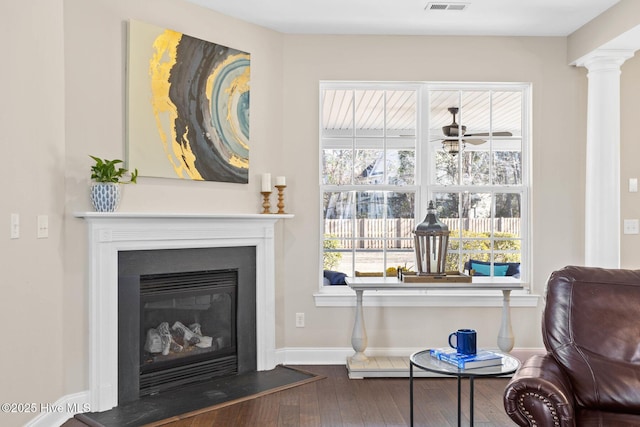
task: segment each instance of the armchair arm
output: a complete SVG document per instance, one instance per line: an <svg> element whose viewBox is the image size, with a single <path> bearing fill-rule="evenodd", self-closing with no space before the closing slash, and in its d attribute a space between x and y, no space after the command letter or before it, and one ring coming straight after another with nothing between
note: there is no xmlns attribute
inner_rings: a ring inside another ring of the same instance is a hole
<svg viewBox="0 0 640 427"><path fill-rule="evenodd" d="M520 426L529 426L533 425L543 427L549 426L560 427L575 427L575 419L574 400L571 384L568 378L551 354L533 356L525 361L506 386L504 397L504 404L507 414Z"/></svg>

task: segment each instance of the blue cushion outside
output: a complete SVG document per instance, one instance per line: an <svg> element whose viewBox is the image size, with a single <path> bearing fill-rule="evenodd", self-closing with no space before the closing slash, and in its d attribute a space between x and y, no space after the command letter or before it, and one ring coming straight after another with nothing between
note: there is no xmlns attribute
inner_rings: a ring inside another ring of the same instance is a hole
<svg viewBox="0 0 640 427"><path fill-rule="evenodd" d="M511 262L509 263L494 263L494 275L499 276L503 275L506 276L520 277L520 263L516 262ZM484 261L479 261L471 259L465 264L465 269L469 270L472 264L473 265L489 266L491 263ZM476 270L476 276L489 276L489 268L483 269L481 266L479 272L477 268L471 267L472 269ZM495 267L501 267L506 265L507 267L505 274L499 274L499 270ZM486 271L486 274L483 274L483 271Z"/></svg>
<svg viewBox="0 0 640 427"><path fill-rule="evenodd" d="M472 262L470 267L475 271L476 275L481 276L490 276L490 265L486 264L483 264ZM494 267L494 276L505 276L507 272L509 265L499 265L495 264Z"/></svg>
<svg viewBox="0 0 640 427"><path fill-rule="evenodd" d="M330 285L346 285L345 279L346 275L345 273L335 271L325 270L324 271L324 277L328 280Z"/></svg>

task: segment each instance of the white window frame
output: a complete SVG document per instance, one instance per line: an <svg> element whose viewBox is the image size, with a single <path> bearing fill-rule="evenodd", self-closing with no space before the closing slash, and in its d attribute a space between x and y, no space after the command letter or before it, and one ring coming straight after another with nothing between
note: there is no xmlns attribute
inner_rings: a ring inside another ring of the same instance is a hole
<svg viewBox="0 0 640 427"><path fill-rule="evenodd" d="M528 287L530 282L531 266L530 251L531 239L530 229L531 147L531 121L530 117L531 99L531 84L523 83L426 83L424 88L425 92L422 98L425 102L424 111L429 111L429 91L519 91L522 96L522 134L521 138L522 176L522 184L518 186L498 185L475 186L462 184L450 185L438 185L435 181L435 160L431 149L423 150L420 160L420 165L428 165L424 167L416 166L417 170L423 172L427 169L426 177L422 177L419 181L421 186L421 204L418 205L423 217L426 213L426 201L433 199L433 194L439 192L463 192L469 190L480 192L503 193L518 193L521 197L521 263L524 267L518 280L510 278L506 280L512 283L516 281ZM504 278L495 277L474 277L474 282L485 283L494 283L506 281ZM427 128L421 147L428 147L432 142ZM494 239L493 235L490 239Z"/></svg>
<svg viewBox="0 0 640 427"><path fill-rule="evenodd" d="M455 185L445 186L435 185L432 151L429 147L429 113L429 92L436 90L466 91L471 90L519 90L522 94L522 185L515 190L513 186L487 186L486 191L509 192L517 191L521 196L521 263L524 267L519 279L496 277L475 277L473 282L486 283L504 283L505 281L521 283L525 290L512 292L511 306L537 306L538 296L530 294L532 264L531 255L531 178L531 83L515 83L417 82L320 82L319 94L320 116L322 109L322 101L321 97L323 89L393 89L420 86L417 110L416 182L417 188L415 194L416 209L415 218L418 223L426 214L426 204L434 192L443 190L448 192L463 191L472 187L478 191L484 190L476 186ZM502 306L502 294L498 291L473 291L441 290L408 292L378 291L370 293L368 305L382 306ZM353 291L347 286L325 286L321 274L318 292L314 293L316 306L354 306ZM324 219L322 198L325 191L346 191L364 189L361 185L348 186L324 186L322 180L322 121L319 125L320 207L320 219ZM322 224L319 228L320 248L319 267L323 269L323 228ZM393 186L376 186L376 190L381 191L399 189ZM404 186L401 190L408 190L412 188Z"/></svg>
<svg viewBox="0 0 640 427"><path fill-rule="evenodd" d="M323 143L322 138L323 134L322 123L320 123L319 130L319 171L319 182L321 189L321 200L326 192L365 192L369 191L380 192L395 192L410 193L414 195L415 203L418 204L420 190L418 180L418 174L416 173L414 184L401 186L382 184L358 184L354 183L347 185L325 185L322 181L322 150L326 148L347 148L355 150L353 144L347 147L344 143L334 145ZM403 82L352 82L346 83L332 82L320 85L320 97L323 90L337 89L354 90L411 90L416 92L416 98L417 117L421 116L421 100L423 83ZM411 147L401 137L397 139L386 135L373 138L385 140L385 148L400 148L415 149L416 168L419 160L419 147L421 143L419 139L421 132L419 127L421 121L417 120L415 134ZM324 240L323 227L319 228L320 243ZM320 217L324 219L323 206L321 201L320 208ZM362 144L360 140L357 148L367 148ZM386 248L381 251L386 260ZM320 252L321 259L320 264L322 266L322 260L323 248ZM319 103L322 109L322 99L320 98ZM354 255L356 251L354 247L351 251ZM352 139L357 139L357 136L351 136ZM361 139L366 142L366 136Z"/></svg>

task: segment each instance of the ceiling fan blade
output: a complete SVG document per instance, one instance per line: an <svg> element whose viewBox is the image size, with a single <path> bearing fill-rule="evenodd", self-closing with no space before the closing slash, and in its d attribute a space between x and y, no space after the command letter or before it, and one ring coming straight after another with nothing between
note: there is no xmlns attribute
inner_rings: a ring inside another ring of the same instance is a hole
<svg viewBox="0 0 640 427"><path fill-rule="evenodd" d="M445 137L444 139L437 138L442 141L443 147L447 152L455 154L459 151L455 147L460 146L460 150L462 150L466 144L479 145L486 143L486 139L475 138L469 139L469 137L507 137L512 136L512 133L507 131L502 131L482 133L478 133L466 134L466 126L460 125L456 122L456 115L460 110L456 107L452 107L447 110L452 114L453 118L451 125L442 126L442 131ZM462 133L462 139L457 139Z"/></svg>
<svg viewBox="0 0 640 427"><path fill-rule="evenodd" d="M511 132L505 131L496 131L498 132L487 133L489 132L483 133L464 134L465 137L472 136L513 136Z"/></svg>
<svg viewBox="0 0 640 427"><path fill-rule="evenodd" d="M486 140L482 139L466 139L466 138L462 141L468 144L476 145L480 145L487 142Z"/></svg>

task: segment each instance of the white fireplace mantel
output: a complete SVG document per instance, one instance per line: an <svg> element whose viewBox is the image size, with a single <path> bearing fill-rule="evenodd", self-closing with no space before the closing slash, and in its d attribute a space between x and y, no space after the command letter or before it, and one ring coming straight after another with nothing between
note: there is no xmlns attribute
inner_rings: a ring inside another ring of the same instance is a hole
<svg viewBox="0 0 640 427"><path fill-rule="evenodd" d="M93 411L105 411L118 405L118 251L251 246L256 247L256 274L257 370L267 370L275 367L275 293L274 228L276 221L294 217L289 214L220 214L178 213L118 213L78 212L73 215L84 220L88 223L88 264L89 370L90 405Z"/></svg>

